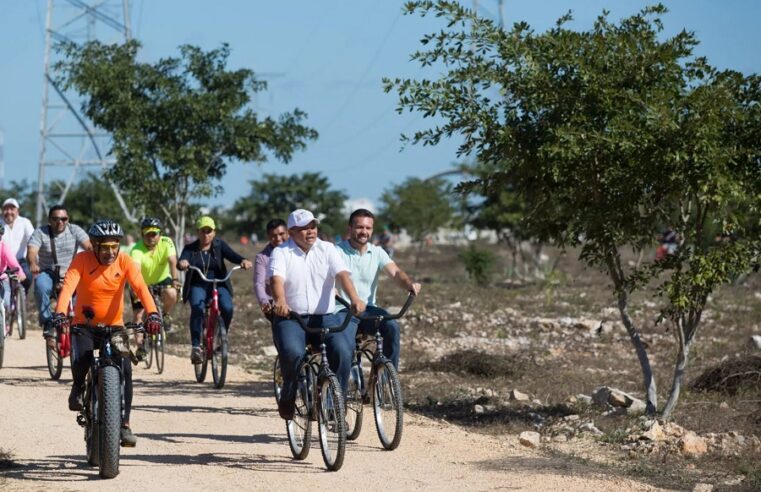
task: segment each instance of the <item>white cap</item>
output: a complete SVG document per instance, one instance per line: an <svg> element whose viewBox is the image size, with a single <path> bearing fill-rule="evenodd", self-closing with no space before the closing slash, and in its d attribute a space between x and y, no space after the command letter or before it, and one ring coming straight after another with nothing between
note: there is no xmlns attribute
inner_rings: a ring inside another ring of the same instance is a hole
<svg viewBox="0 0 761 492"><path fill-rule="evenodd" d="M18 201L14 198L7 198L3 203L2 207L4 208L7 206L11 205L16 208L20 208Z"/></svg>
<svg viewBox="0 0 761 492"><path fill-rule="evenodd" d="M312 222L319 223L319 220L315 218L312 212L308 210L302 209L297 209L292 212L288 217L287 223L288 229L295 227L302 227L306 226Z"/></svg>

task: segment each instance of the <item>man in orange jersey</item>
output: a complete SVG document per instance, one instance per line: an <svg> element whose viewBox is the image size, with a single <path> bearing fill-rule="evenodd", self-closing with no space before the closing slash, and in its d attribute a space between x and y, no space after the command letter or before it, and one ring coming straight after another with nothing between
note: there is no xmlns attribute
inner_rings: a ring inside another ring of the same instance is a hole
<svg viewBox="0 0 761 492"><path fill-rule="evenodd" d="M65 276L53 317L55 326L64 327L69 323L66 314L69 301L76 290L77 298L73 324L95 326L99 324L110 326L123 325L124 288L127 281L136 293L148 313L144 325L148 332L154 333L160 330L161 322L153 299L142 277L140 269L127 254L119 252L120 241L123 236L123 231L119 224L111 220L101 220L92 225L88 233L93 250L76 254ZM72 333L72 367L73 383L69 399L69 410L81 412L83 387L87 373L93 359L93 348L100 345L100 338L88 331ZM121 445L132 447L136 445L136 439L131 431L129 422L132 400L132 370L129 358L122 357L122 366L124 381L124 412L121 431Z"/></svg>

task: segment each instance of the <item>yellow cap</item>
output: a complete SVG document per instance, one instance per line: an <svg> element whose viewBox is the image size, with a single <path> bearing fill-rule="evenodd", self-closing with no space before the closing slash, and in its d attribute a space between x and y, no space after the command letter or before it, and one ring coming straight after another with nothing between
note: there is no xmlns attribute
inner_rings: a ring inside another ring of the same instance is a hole
<svg viewBox="0 0 761 492"><path fill-rule="evenodd" d="M142 233L145 234L152 233L150 232L160 233L161 231L161 229L157 227L150 227L142 229Z"/></svg>
<svg viewBox="0 0 761 492"><path fill-rule="evenodd" d="M207 216L202 216L196 221L196 225L197 229L201 229L207 227L212 229L216 229L215 223L214 221L211 217Z"/></svg>

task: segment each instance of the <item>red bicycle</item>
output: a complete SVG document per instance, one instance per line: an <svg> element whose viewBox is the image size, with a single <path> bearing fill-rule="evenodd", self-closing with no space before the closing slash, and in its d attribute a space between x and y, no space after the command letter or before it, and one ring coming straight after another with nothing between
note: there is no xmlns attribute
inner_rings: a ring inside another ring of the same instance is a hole
<svg viewBox="0 0 761 492"><path fill-rule="evenodd" d="M197 382L204 382L207 373L208 361L211 360L214 387L220 389L224 386L227 368L229 344L226 327L219 308L218 284L227 282L234 271L240 269L240 266L234 266L223 279L208 279L200 269L191 265L187 268L196 271L202 280L213 285L211 298L207 302L204 314L202 340L202 362L193 365Z"/></svg>
<svg viewBox="0 0 761 492"><path fill-rule="evenodd" d="M56 330L56 343L54 348L46 343L46 349L47 365L50 375L53 380L58 380L61 376L63 365L63 360L71 356L71 340L68 328L66 328L61 331ZM70 299L67 314L70 323L74 316L74 311L73 300Z"/></svg>

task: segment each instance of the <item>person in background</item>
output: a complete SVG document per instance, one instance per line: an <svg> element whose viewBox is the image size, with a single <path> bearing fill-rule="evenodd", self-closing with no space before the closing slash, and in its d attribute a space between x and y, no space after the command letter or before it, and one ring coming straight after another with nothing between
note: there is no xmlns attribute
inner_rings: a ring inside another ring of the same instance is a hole
<svg viewBox="0 0 761 492"><path fill-rule="evenodd" d="M25 279L22 283L27 293L32 284L32 277L27 259L26 260L28 243L34 231L34 227L29 219L19 215L19 202L14 198L8 198L3 202L2 209L2 214L3 218L2 222L5 227L4 241L9 245L11 251L16 258L20 266L24 273ZM7 291L8 285L4 282L3 284Z"/></svg>
<svg viewBox="0 0 761 492"><path fill-rule="evenodd" d="M266 225L266 232L268 240L267 246L256 255L254 263L254 288L258 303L262 312L267 318L271 320L271 310L273 301L271 287L267 278L267 271L271 255L273 250L288 240L288 231L286 227L286 222L278 218L269 221Z"/></svg>

